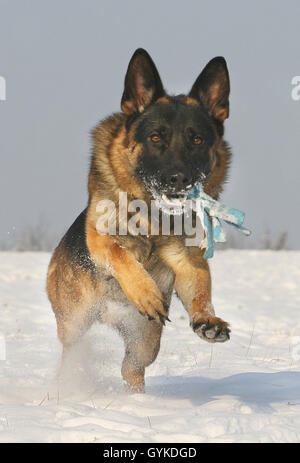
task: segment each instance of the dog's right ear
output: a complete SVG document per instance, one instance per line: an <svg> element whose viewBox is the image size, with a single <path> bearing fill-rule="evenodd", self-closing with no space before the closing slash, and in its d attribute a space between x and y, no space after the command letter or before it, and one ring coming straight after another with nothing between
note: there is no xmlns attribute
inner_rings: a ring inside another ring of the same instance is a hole
<svg viewBox="0 0 300 463"><path fill-rule="evenodd" d="M125 79L125 86L121 102L121 107L125 114L130 115L136 112L140 113L149 105L159 98L165 95L165 93L159 74L153 61L148 53L144 49L140 48L136 50L131 59L128 67Z"/></svg>

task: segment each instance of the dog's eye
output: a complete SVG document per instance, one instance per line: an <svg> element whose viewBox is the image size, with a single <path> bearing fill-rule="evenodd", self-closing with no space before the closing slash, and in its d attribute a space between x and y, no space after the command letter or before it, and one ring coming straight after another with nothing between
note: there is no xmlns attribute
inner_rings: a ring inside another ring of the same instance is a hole
<svg viewBox="0 0 300 463"><path fill-rule="evenodd" d="M151 140L153 143L157 143L160 142L161 139L159 135L155 134L154 134L152 135L151 136Z"/></svg>
<svg viewBox="0 0 300 463"><path fill-rule="evenodd" d="M196 145L201 145L203 142L203 138L201 136L197 135L193 137L193 143Z"/></svg>

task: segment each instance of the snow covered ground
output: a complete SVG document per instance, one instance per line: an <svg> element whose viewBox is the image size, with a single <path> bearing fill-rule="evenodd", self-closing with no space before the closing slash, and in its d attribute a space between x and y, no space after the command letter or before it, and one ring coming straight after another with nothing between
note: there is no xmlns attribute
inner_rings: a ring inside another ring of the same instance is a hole
<svg viewBox="0 0 300 463"><path fill-rule="evenodd" d="M187 315L174 295L171 310L172 323L167 324L163 336L161 351L155 363L146 371L147 394L124 394L120 373L123 345L116 333L104 326L95 325L74 352L60 384L56 380L61 348L56 336L56 322L45 293L45 274L50 255L46 253L0 253L0 345L6 343L6 360L0 360L0 442L146 442L150 443L169 442L300 442L300 252L284 251L228 251L218 252L211 263L213 279L213 301L218 315L231 323L232 337L228 343L211 346L196 336L189 327Z"/></svg>

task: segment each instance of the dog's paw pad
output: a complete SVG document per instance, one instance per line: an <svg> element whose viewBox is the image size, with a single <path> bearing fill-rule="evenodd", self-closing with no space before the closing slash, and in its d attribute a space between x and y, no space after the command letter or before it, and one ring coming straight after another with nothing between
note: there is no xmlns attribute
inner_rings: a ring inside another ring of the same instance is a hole
<svg viewBox="0 0 300 463"><path fill-rule="evenodd" d="M202 321L193 320L191 323L192 328L197 335L208 342L214 343L215 342L225 342L230 339L230 331L229 327L227 323L220 319L215 318L211 320L200 320Z"/></svg>

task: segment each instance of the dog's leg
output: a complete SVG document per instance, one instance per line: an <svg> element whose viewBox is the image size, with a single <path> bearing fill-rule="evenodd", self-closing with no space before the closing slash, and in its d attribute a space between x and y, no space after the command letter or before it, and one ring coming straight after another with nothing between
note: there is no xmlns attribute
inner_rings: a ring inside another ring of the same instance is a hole
<svg viewBox="0 0 300 463"><path fill-rule="evenodd" d="M178 241L174 241L170 244L160 250L162 258L166 261L175 273L175 288L179 297L189 314L191 327L197 335L208 342L223 342L228 340L230 331L228 323L215 315L214 307L211 302L211 279L209 267L206 259L203 258L203 250L196 248L186 248Z"/></svg>
<svg viewBox="0 0 300 463"><path fill-rule="evenodd" d="M57 329L58 337L63 347L63 358L65 357L73 345L77 343L80 339L87 331L91 326L95 320L95 316L94 316L89 308L76 308L80 310L73 310L69 315L65 313L63 314L56 312Z"/></svg>
<svg viewBox="0 0 300 463"><path fill-rule="evenodd" d="M47 292L54 312L56 317L58 337L63 346L63 357L65 357L67 352L80 338L88 329L96 319L97 311L97 305L102 296L105 292L105 282L93 280L92 275L71 262L70 261L62 245L56 249L51 261L48 272L47 285Z"/></svg>
<svg viewBox="0 0 300 463"><path fill-rule="evenodd" d="M87 230L87 242L90 253L95 263L109 270L119 283L126 296L134 305L142 315L146 316L150 320L155 320L164 324L164 322L168 315L165 309L162 294L155 282L149 274L136 258L133 252L126 248L122 247L110 235L99 235L96 230L89 226Z"/></svg>
<svg viewBox="0 0 300 463"><path fill-rule="evenodd" d="M124 340L125 346L125 355L122 366L122 374L127 391L134 392L144 392L145 384L145 368L154 362L158 354L160 346L160 341L162 330L162 325L155 321L149 321L142 318L137 314L138 322L133 324L131 319L127 324L124 320L118 328Z"/></svg>
<svg viewBox="0 0 300 463"><path fill-rule="evenodd" d="M62 346L62 351L60 363L57 374L58 381L64 378L64 373L66 369L68 370L69 365L72 365L72 356L70 357L73 348L80 340L90 327L95 319L95 318L91 316L89 309L80 308L80 310L75 310L70 313L56 310L57 334ZM75 307L75 309L79 309L79 307Z"/></svg>

